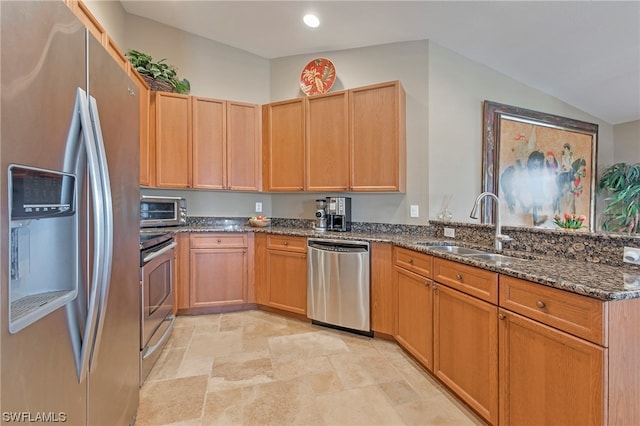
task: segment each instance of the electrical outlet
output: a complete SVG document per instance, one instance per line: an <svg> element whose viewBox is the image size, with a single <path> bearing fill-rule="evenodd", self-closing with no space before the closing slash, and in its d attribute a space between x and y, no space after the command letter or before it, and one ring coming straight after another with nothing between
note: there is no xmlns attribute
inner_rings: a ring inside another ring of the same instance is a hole
<svg viewBox="0 0 640 426"><path fill-rule="evenodd" d="M256 202L255 205L255 212L262 212L262 203L260 202Z"/></svg>
<svg viewBox="0 0 640 426"><path fill-rule="evenodd" d="M419 216L419 206L417 205L411 205L410 208L410 214L412 218L418 218Z"/></svg>
<svg viewBox="0 0 640 426"><path fill-rule="evenodd" d="M455 229L453 228L444 227L444 236L447 237L451 238L455 238Z"/></svg>
<svg viewBox="0 0 640 426"><path fill-rule="evenodd" d="M624 247L623 258L623 262L638 265L640 265L640 248L626 247Z"/></svg>

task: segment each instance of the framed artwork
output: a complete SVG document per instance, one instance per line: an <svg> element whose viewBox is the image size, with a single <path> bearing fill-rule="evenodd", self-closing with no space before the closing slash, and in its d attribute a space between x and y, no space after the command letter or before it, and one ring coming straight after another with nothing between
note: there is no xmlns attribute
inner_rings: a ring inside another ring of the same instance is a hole
<svg viewBox="0 0 640 426"><path fill-rule="evenodd" d="M484 101L483 116L483 191L494 192L500 199L502 224L508 226L558 228L568 218L579 224L579 229L590 231L594 229L594 202L598 125L494 102ZM482 209L482 223L493 223L493 217L496 213L492 203L485 199Z"/></svg>

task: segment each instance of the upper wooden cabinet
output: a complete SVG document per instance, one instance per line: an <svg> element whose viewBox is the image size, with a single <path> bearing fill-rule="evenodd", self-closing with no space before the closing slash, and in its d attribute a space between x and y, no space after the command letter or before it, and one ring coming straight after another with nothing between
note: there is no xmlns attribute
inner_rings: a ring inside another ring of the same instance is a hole
<svg viewBox="0 0 640 426"><path fill-rule="evenodd" d="M153 92L150 109L151 116L149 150L155 152L155 163L149 166L151 176L155 176L155 185L152 178L148 180L150 186L173 188L225 189L258 191L260 187L260 105L189 96L163 92Z"/></svg>
<svg viewBox="0 0 640 426"><path fill-rule="evenodd" d="M310 191L345 191L349 189L349 150L348 91L342 91L333 93L310 97L306 99L306 156L306 183L305 190Z"/></svg>
<svg viewBox="0 0 640 426"><path fill-rule="evenodd" d="M267 104L263 108L264 173L265 191L360 191L383 192L404 191L406 182L406 166L405 93L399 80L350 90Z"/></svg>
<svg viewBox="0 0 640 426"><path fill-rule="evenodd" d="M305 106L303 98L263 105L263 141L264 147L263 170L263 182L265 191L302 191L304 187L304 177L305 141L304 137L305 125Z"/></svg>
<svg viewBox="0 0 640 426"><path fill-rule="evenodd" d="M222 100L192 97L192 138L193 156L192 163L193 187L207 189L225 189L227 184L226 145L226 102Z"/></svg>
<svg viewBox="0 0 640 426"><path fill-rule="evenodd" d="M351 191L405 191L406 179L406 94L399 80L350 90L349 95L350 110L351 182Z"/></svg>
<svg viewBox="0 0 640 426"><path fill-rule="evenodd" d="M152 92L150 108L150 138L155 144L156 186L167 188L189 188L191 184L191 104L189 96L165 92Z"/></svg>
<svg viewBox="0 0 640 426"><path fill-rule="evenodd" d="M232 101L227 101L226 105L227 109L226 117L227 121L227 145L226 153L227 163L227 188L231 190L239 190L256 191L260 190L261 152L261 114L259 105Z"/></svg>

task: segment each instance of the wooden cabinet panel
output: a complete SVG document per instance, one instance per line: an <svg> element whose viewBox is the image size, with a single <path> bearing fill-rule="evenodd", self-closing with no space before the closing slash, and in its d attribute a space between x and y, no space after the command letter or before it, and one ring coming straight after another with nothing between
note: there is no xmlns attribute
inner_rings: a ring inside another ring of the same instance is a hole
<svg viewBox="0 0 640 426"><path fill-rule="evenodd" d="M245 190L258 191L260 187L261 144L260 135L261 131L260 110L259 105L231 101L227 101L227 140L226 144L227 174L227 188L233 190Z"/></svg>
<svg viewBox="0 0 640 426"><path fill-rule="evenodd" d="M394 282L394 273L392 257L393 248L392 244L386 243L373 242L371 245L371 329L377 333L381 333L391 336L395 336L397 331L396 322L398 304L397 301L397 292Z"/></svg>
<svg viewBox="0 0 640 426"><path fill-rule="evenodd" d="M428 278L432 278L432 256L411 250L398 247L395 247L394 252L394 264L405 269Z"/></svg>
<svg viewBox="0 0 640 426"><path fill-rule="evenodd" d="M293 251L304 253L308 252L307 251L307 242L306 238L302 237L289 236L283 235L267 235L267 248L270 249Z"/></svg>
<svg viewBox="0 0 640 426"><path fill-rule="evenodd" d="M255 260L254 265L254 274L255 295L256 303L260 305L268 305L267 276L266 258L267 250L267 234L261 233L255 233L254 236Z"/></svg>
<svg viewBox="0 0 640 426"><path fill-rule="evenodd" d="M194 308L244 304L246 300L247 266L247 248L197 249L192 248L190 252L190 276L191 280L190 297L190 307Z"/></svg>
<svg viewBox="0 0 640 426"><path fill-rule="evenodd" d="M433 323L432 280L397 267L396 267L397 295L398 304L397 313L397 329L396 340L413 355L417 358L420 363L430 371L433 371Z"/></svg>
<svg viewBox="0 0 640 426"><path fill-rule="evenodd" d="M302 191L304 187L305 142L304 141L305 117L304 98L297 99L269 104L263 107L264 134L263 139L264 150L263 183L267 191Z"/></svg>
<svg viewBox="0 0 640 426"><path fill-rule="evenodd" d="M69 0L65 2L68 6L80 20L86 28L88 28L91 34L104 46L106 42L107 34L104 28L91 12L87 6L82 1L74 0Z"/></svg>
<svg viewBox="0 0 640 426"><path fill-rule="evenodd" d="M104 35L105 42L105 47L112 57L121 67L127 73L130 67L130 63L126 56L120 49L112 38L106 34Z"/></svg>
<svg viewBox="0 0 640 426"><path fill-rule="evenodd" d="M216 234L208 233L190 235L190 277L189 308L217 307L243 304L247 302L248 292L249 273L248 236L243 233Z"/></svg>
<svg viewBox="0 0 640 426"><path fill-rule="evenodd" d="M177 243L176 254L176 276L175 280L176 288L176 309L188 309L190 306L190 282L189 278L190 270L190 254L189 233L179 233L174 237Z"/></svg>
<svg viewBox="0 0 640 426"><path fill-rule="evenodd" d="M192 234L190 241L190 248L219 248L238 247L247 248L247 235L243 233L204 233L202 234Z"/></svg>
<svg viewBox="0 0 640 426"><path fill-rule="evenodd" d="M433 265L433 279L448 286L491 303L498 304L498 274L493 272L447 260L440 258L434 258Z"/></svg>
<svg viewBox="0 0 640 426"><path fill-rule="evenodd" d="M307 102L306 109L306 191L346 191L349 187L349 150L348 91L340 91L306 98Z"/></svg>
<svg viewBox="0 0 640 426"><path fill-rule="evenodd" d="M604 316L606 308L606 304L598 300L514 278L502 275L500 279L500 306L587 340L606 346L605 337L605 325Z"/></svg>
<svg viewBox="0 0 640 426"><path fill-rule="evenodd" d="M156 157L156 182L158 187L171 188L188 188L191 184L191 103L188 96L164 92L152 92L151 114L154 118L153 126L155 130L154 134Z"/></svg>
<svg viewBox="0 0 640 426"><path fill-rule="evenodd" d="M351 169L351 190L356 191L404 191L406 182L406 103L404 90L399 81L380 84L349 90L351 138L351 151L350 155Z"/></svg>
<svg viewBox="0 0 640 426"><path fill-rule="evenodd" d="M128 73L131 78L136 84L139 90L139 131L140 153L140 185L145 186L155 186L155 152L149 137L149 124L150 90L148 85L144 80L133 68L129 67Z"/></svg>
<svg viewBox="0 0 640 426"><path fill-rule="evenodd" d="M541 425L545 424L584 425L605 425L604 370L608 352L603 348L505 310L501 310L500 331L500 424L509 425Z"/></svg>
<svg viewBox="0 0 640 426"><path fill-rule="evenodd" d="M307 309L307 259L305 253L281 251L267 249L266 257L267 281L267 304L272 307L304 315L306 315Z"/></svg>
<svg viewBox="0 0 640 426"><path fill-rule="evenodd" d="M195 97L191 97L192 107L192 165L193 187L203 189L223 189L227 186L226 177L226 102L222 100Z"/></svg>
<svg viewBox="0 0 640 426"><path fill-rule="evenodd" d="M458 291L436 283L434 293L434 374L483 417L492 424L497 424L498 418L498 307Z"/></svg>

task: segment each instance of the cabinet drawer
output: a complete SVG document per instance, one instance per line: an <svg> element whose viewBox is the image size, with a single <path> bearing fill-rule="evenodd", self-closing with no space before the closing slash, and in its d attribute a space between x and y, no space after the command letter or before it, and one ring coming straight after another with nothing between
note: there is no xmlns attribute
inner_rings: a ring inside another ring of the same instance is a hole
<svg viewBox="0 0 640 426"><path fill-rule="evenodd" d="M604 327L604 319L606 306L604 302L584 296L507 276L500 276L500 306L507 309L579 337L583 338L600 345L606 346Z"/></svg>
<svg viewBox="0 0 640 426"><path fill-rule="evenodd" d="M439 258L435 258L433 268L433 280L470 295L494 304L498 304L498 274L478 268Z"/></svg>
<svg viewBox="0 0 640 426"><path fill-rule="evenodd" d="M190 237L190 248L216 248L239 247L247 247L247 235L243 233L207 233L205 234L192 234Z"/></svg>
<svg viewBox="0 0 640 426"><path fill-rule="evenodd" d="M394 264L397 266L405 269L425 277L430 278L432 277L432 256L399 247L394 247Z"/></svg>
<svg viewBox="0 0 640 426"><path fill-rule="evenodd" d="M305 237L298 237L279 235L267 235L267 248L270 249L282 250L306 253L307 249L307 241Z"/></svg>

